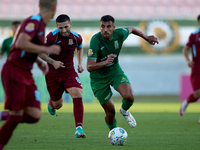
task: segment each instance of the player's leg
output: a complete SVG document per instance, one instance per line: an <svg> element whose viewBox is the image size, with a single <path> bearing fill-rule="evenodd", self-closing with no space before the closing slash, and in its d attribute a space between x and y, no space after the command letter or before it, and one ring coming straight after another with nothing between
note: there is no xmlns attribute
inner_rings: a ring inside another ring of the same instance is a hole
<svg viewBox="0 0 200 150"><path fill-rule="evenodd" d="M9 111L0 111L0 121L6 120L9 114Z"/></svg>
<svg viewBox="0 0 200 150"><path fill-rule="evenodd" d="M61 98L57 100L53 99L49 99L48 108L48 110L51 115L55 115L56 113L56 108L57 110L61 108L63 104L63 101L62 96Z"/></svg>
<svg viewBox="0 0 200 150"><path fill-rule="evenodd" d="M1 128L0 131L0 149L4 149L3 148L8 142L11 137L13 132L19 123L22 121L23 117L23 110L19 110L15 111L16 110L11 110L10 109L9 114L5 122Z"/></svg>
<svg viewBox="0 0 200 150"><path fill-rule="evenodd" d="M72 98L73 100L73 110L75 121L76 128L75 137L80 138L80 137L85 139L86 135L83 130L82 126L83 122L83 115L84 111L82 97L82 87L78 74L74 71L68 71L68 75L65 76L62 81L63 81L65 89L66 89L65 92L68 92Z"/></svg>
<svg viewBox="0 0 200 150"><path fill-rule="evenodd" d="M60 109L62 106L63 105L63 101L62 96L64 91L64 87L60 82L58 77L52 76L54 77L50 76L45 76L47 87L50 97L48 105L48 110L51 115L55 115L56 113L56 109Z"/></svg>
<svg viewBox="0 0 200 150"><path fill-rule="evenodd" d="M187 99L183 101L181 107L179 111L179 115L182 116L185 114L186 109L189 104L190 103L195 102L199 99L197 98L200 98L200 88L199 90L195 90L194 93L190 94Z"/></svg>
<svg viewBox="0 0 200 150"><path fill-rule="evenodd" d="M129 83L123 83L119 85L116 90L118 91L123 98L122 101L122 105L120 109L120 113L124 116L127 121L127 122L131 127L135 127L137 124L136 125L136 120L134 118L128 110L132 105L134 101L134 98L131 86Z"/></svg>
<svg viewBox="0 0 200 150"><path fill-rule="evenodd" d="M102 105L102 106L104 110L106 115L105 117L105 121L109 129L111 130L117 126L117 122L115 116L115 109L112 98L110 98L109 101L108 101Z"/></svg>
<svg viewBox="0 0 200 150"><path fill-rule="evenodd" d="M69 93L73 100L73 110L75 121L76 128L75 137L80 138L78 137L85 138L86 136L86 135L83 130L82 126L83 122L83 115L84 111L82 99L82 88L78 87L72 87L67 89L68 93Z"/></svg>
<svg viewBox="0 0 200 150"><path fill-rule="evenodd" d="M195 93L190 94L188 98L185 100L183 102L179 111L179 115L182 116L184 115L187 107L189 103L196 102L200 96L200 72L195 70L200 70L197 68L196 67L200 67L198 66L195 67L195 66L192 68L191 77L191 84L193 88L194 92Z"/></svg>
<svg viewBox="0 0 200 150"><path fill-rule="evenodd" d="M35 123L39 121L41 115L40 100L40 95L39 91L38 91L36 86L33 84L27 87L26 101L24 111L23 118L22 122L29 123Z"/></svg>

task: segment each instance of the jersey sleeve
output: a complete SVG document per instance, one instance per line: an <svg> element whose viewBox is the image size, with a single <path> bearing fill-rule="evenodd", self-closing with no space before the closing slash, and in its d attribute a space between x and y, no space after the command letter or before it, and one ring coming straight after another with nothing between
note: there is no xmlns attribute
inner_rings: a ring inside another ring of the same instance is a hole
<svg viewBox="0 0 200 150"><path fill-rule="evenodd" d="M39 22L35 20L27 20L29 21L25 21L21 26L21 32L24 32L28 34L31 38L32 39L38 34L37 31L38 33L39 23Z"/></svg>
<svg viewBox="0 0 200 150"><path fill-rule="evenodd" d="M2 45L1 52L3 53L7 51L8 49L6 45L6 40L4 40Z"/></svg>
<svg viewBox="0 0 200 150"><path fill-rule="evenodd" d="M186 45L186 46L191 47L193 46L191 45L193 45L195 41L195 37L194 34L191 34L189 37L188 41Z"/></svg>
<svg viewBox="0 0 200 150"><path fill-rule="evenodd" d="M44 44L46 45L44 46L49 46L55 43L55 39L56 40L51 31L45 38ZM56 34L56 36L57 36L57 35Z"/></svg>
<svg viewBox="0 0 200 150"><path fill-rule="evenodd" d="M81 35L79 34L78 33L77 45L77 49L79 49L83 46L82 45L83 40Z"/></svg>
<svg viewBox="0 0 200 150"><path fill-rule="evenodd" d="M90 44L87 56L89 59L97 59L97 53L99 49L98 42L96 41L94 36L93 36L90 42Z"/></svg>
<svg viewBox="0 0 200 150"><path fill-rule="evenodd" d="M123 41L125 41L129 35L129 30L126 28L121 28L122 33L123 37Z"/></svg>

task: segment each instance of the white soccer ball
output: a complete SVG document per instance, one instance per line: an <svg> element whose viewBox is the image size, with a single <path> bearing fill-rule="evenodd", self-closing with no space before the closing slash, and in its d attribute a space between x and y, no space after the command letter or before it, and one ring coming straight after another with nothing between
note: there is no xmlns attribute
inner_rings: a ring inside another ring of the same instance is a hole
<svg viewBox="0 0 200 150"><path fill-rule="evenodd" d="M128 134L127 133L124 129L120 127L115 127L117 128L113 128L109 133L108 136L109 140L112 145L118 145L123 146L126 142L128 138Z"/></svg>

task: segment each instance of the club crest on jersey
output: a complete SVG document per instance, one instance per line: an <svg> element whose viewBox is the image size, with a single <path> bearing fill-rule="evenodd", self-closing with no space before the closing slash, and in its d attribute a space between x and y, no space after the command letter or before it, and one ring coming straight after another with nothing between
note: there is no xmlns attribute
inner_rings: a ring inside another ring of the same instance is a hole
<svg viewBox="0 0 200 150"><path fill-rule="evenodd" d="M69 39L69 44L67 45L72 45L73 43L73 39Z"/></svg>
<svg viewBox="0 0 200 150"><path fill-rule="evenodd" d="M93 53L92 49L89 49L88 52L88 56L92 56L93 54Z"/></svg>
<svg viewBox="0 0 200 150"><path fill-rule="evenodd" d="M117 39L115 42L114 40L114 44L116 50L117 49L119 48L119 44Z"/></svg>
<svg viewBox="0 0 200 150"><path fill-rule="evenodd" d="M25 28L26 31L29 32L30 32L34 31L35 27L35 24L33 23L28 23Z"/></svg>

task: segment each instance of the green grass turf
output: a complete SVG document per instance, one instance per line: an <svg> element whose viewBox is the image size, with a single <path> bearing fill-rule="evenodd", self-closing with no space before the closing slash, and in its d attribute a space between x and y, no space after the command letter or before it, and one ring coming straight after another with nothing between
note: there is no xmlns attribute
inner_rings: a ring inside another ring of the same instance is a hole
<svg viewBox="0 0 200 150"><path fill-rule="evenodd" d="M46 104L42 104L42 115L41 120L37 123L32 125L26 124L20 124L15 131L5 150L105 150L119 150L123 149L138 150L195 150L200 149L200 124L197 123L200 116L200 103L196 103L190 104L184 117L179 117L178 112L181 104L178 100L177 96L154 96L149 97L135 97L136 100L130 111L137 121L137 128L132 128L128 126L125 120L119 112L121 98L114 98L114 101L116 110L117 126L122 127L128 132L128 142L123 146L114 146L110 144L107 136L109 131L104 121L104 112L98 102L84 104L85 111L84 116L84 123L83 128L88 137L85 139L77 139L74 137L75 129L74 120L72 110L72 104L64 103L64 106L58 111L56 116L49 115L46 108ZM5 122L1 121L0 126ZM1 103L0 108L3 107Z"/></svg>

